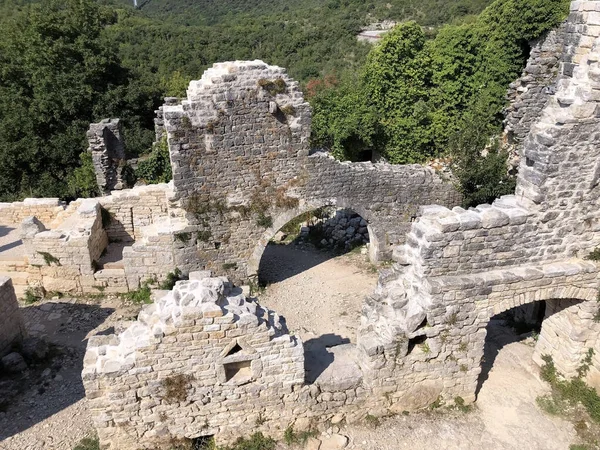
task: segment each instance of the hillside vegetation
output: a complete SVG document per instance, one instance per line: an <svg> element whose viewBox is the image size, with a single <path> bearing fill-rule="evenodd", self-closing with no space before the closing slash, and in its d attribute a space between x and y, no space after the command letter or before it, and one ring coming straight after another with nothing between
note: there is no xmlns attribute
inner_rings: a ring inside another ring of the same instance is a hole
<svg viewBox="0 0 600 450"><path fill-rule="evenodd" d="M314 144L331 149L341 159L356 159L363 150L377 150L394 162L420 161L445 151L454 133L461 131L472 116L482 120L489 136L497 128L505 87L518 75L528 54L527 41L557 24L564 17L566 0L496 0L482 15L476 16L491 0L326 0L222 0L165 0L137 1L143 6L138 11L126 0L44 0L38 1L0 0L0 137L0 200L10 201L29 196L55 196L69 198L96 194L84 134L90 122L107 117L121 117L125 124L125 138L131 157L151 151L153 111L166 95L183 95L190 79L197 78L216 61L257 58L285 67L305 88L315 109ZM374 47L357 41L356 35L365 24L387 19L405 22Z"/></svg>
<svg viewBox="0 0 600 450"><path fill-rule="evenodd" d="M505 156L492 139L499 134L507 86L520 75L529 55L529 42L558 25L567 15L570 1L566 0L496 0L476 18L465 23L443 26L432 39L428 39L422 27L414 21L401 24L383 38L381 43L369 53L366 63L358 74L345 74L340 80L331 78L312 83L309 90L314 110L313 130L314 144L331 149L340 159L356 160L365 149L375 150L394 163L418 163L433 157L450 154L454 159L456 170L468 205L489 201L502 194L513 191L514 183L506 174ZM482 150L488 146L487 158L481 156Z"/></svg>

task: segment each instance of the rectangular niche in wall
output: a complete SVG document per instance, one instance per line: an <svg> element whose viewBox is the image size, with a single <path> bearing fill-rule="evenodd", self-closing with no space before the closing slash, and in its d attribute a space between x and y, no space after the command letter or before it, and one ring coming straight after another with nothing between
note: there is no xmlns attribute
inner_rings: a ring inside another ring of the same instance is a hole
<svg viewBox="0 0 600 450"><path fill-rule="evenodd" d="M252 378L251 360L246 360L244 361L232 362L223 364L225 372L225 377L227 382L232 381L236 383L241 383L250 381Z"/></svg>

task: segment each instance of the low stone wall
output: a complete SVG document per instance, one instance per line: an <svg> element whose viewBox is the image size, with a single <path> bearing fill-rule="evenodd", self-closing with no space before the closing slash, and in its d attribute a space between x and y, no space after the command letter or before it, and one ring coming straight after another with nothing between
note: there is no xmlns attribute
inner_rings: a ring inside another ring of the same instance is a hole
<svg viewBox="0 0 600 450"><path fill-rule="evenodd" d="M134 241L142 235L139 228L158 223L164 224L168 217L168 198L172 193L172 187L166 184L158 184L154 185L142 186L120 191L114 191L108 196L97 199L109 214L110 218L105 225L106 234L111 242L129 242Z"/></svg>
<svg viewBox="0 0 600 450"><path fill-rule="evenodd" d="M57 219L66 208L66 203L61 201L57 198L27 198L23 202L5 203L0 203L0 225L11 225L20 224L25 218L33 216L37 217L39 221L47 227L51 227Z"/></svg>
<svg viewBox="0 0 600 450"><path fill-rule="evenodd" d="M0 358L8 353L13 345L21 341L25 336L26 331L13 286L10 278L0 277Z"/></svg>

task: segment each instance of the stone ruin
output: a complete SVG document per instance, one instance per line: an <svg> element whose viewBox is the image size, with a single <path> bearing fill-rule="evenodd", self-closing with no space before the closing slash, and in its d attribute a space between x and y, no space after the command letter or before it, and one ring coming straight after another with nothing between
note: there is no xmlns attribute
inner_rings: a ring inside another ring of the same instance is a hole
<svg viewBox="0 0 600 450"><path fill-rule="evenodd" d="M2 326L0 326L0 358L9 353L14 346L22 341L26 333L23 318L19 310L19 305L13 288L11 279L6 277L0 277L0 316L2 319Z"/></svg>
<svg viewBox="0 0 600 450"><path fill-rule="evenodd" d="M288 425L300 428L328 419L355 421L369 413L376 415L421 409L438 400L474 402L487 327L490 317L519 306L546 300L547 307L533 358L540 364L542 355L551 355L559 372L573 377L590 347L596 351L586 380L596 386L600 380L600 325L593 320L598 313L598 265L585 257L600 243L599 179L600 141L598 108L600 95L600 1L575 2L571 6L571 15L562 30L576 30L580 38L562 47L553 89L539 109L524 141L516 193L466 211L459 207L423 206L405 239L393 249L393 267L381 271L377 290L365 300L357 343L328 348L332 363L312 381L301 375L307 357L300 341L277 327L276 316L245 297L222 277L211 278L208 273L195 274L143 311L135 324L118 336L98 337L89 344L84 371L84 382L101 441L108 448L152 448L164 440L214 435L222 442L259 430L278 437ZM175 379L185 388L177 399L168 393ZM183 180L202 175L186 172ZM207 153L214 141L205 139Z"/></svg>
<svg viewBox="0 0 600 450"><path fill-rule="evenodd" d="M340 163L322 154L309 152L307 141L311 114L296 85L281 69L256 62L218 64L190 86L187 100L164 104L157 122L169 142L174 178L170 184L113 192L110 196L63 205L55 201L1 205L0 214L25 221L21 231L28 254L40 267L25 266L26 276L45 284L59 281L69 272L76 281L75 291L92 291L96 285L117 290L133 288L152 273L163 276L167 269L180 267L190 274L190 281L178 282L172 292L157 293L155 303L144 308L137 321L121 334L91 338L84 363L83 377L92 415L104 448L121 449L155 448L170 440L214 435L220 443L259 430L278 438L290 424L299 429L331 419L353 422L368 414L379 415L422 409L437 400L474 402L489 318L515 307L545 301L547 306L533 358L539 363L543 354L551 355L559 372L572 377L590 347L596 351L586 381L597 387L600 383L600 325L593 320L598 313L598 264L585 258L600 242L599 182L600 176L600 1L574 1L566 24L538 43L522 79L514 85L513 106L507 119L522 155L516 193L468 210L458 207L455 192L428 168L365 163ZM305 211L327 205L352 208L368 222L375 257L391 253L394 265L381 271L377 290L365 300L356 343L324 349L330 364L309 380L304 374L308 357L299 338L290 335L277 315L246 296L223 276L240 277L255 272L264 245L284 223ZM95 271L93 260L106 241L120 246L122 269L104 263ZM43 263L61 246L59 262ZM45 218L27 218L27 212L40 210ZM442 199L446 206L418 206ZM110 212L111 220L102 220L103 210Z"/></svg>
<svg viewBox="0 0 600 450"><path fill-rule="evenodd" d="M80 199L67 205L56 199L27 199L23 202L0 204L0 225L9 228L18 246L0 254L0 274L11 276L18 292L23 293L28 286L41 286L47 291L70 293L125 292L137 289L148 279L162 280L178 267L184 274L205 269L240 282L256 275L265 246L281 227L297 216L324 206L354 209L366 222L371 260L378 261L389 259L394 246L402 242L420 205L436 202L449 206L461 202L452 182L443 180L433 169L417 165L395 166L384 163L342 163L321 152L311 153L309 145L311 114L297 83L288 77L283 69L254 61L217 64L189 86L187 98L181 101L169 97L159 110L156 125L157 138L168 140L174 180L170 183L123 189L120 171L124 161L124 152L118 120L107 120L91 125L88 135L99 186L105 196L93 199Z"/></svg>
<svg viewBox="0 0 600 450"><path fill-rule="evenodd" d="M88 152L90 152L95 170L97 181L100 191L105 195L109 195L112 190L120 190L126 187L122 172L126 161L125 148L119 119L106 119L99 123L91 124L87 134L89 145Z"/></svg>

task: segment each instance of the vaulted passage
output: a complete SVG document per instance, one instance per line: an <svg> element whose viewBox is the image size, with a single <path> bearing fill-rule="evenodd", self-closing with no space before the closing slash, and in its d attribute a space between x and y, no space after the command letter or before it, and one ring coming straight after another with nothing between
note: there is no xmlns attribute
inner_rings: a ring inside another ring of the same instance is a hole
<svg viewBox="0 0 600 450"><path fill-rule="evenodd" d="M524 343L533 349L530 358L525 364L529 366L528 370L536 372L543 363L542 355L552 356L553 360L561 369L565 373L572 374L580 364L587 350L585 339L579 340L581 323L579 317L581 300L573 299L551 299L546 301L539 301L512 308L492 317L487 324L484 352L481 362L481 372L478 379L477 394L481 391L482 387L489 377L499 353L504 347L517 343Z"/></svg>

